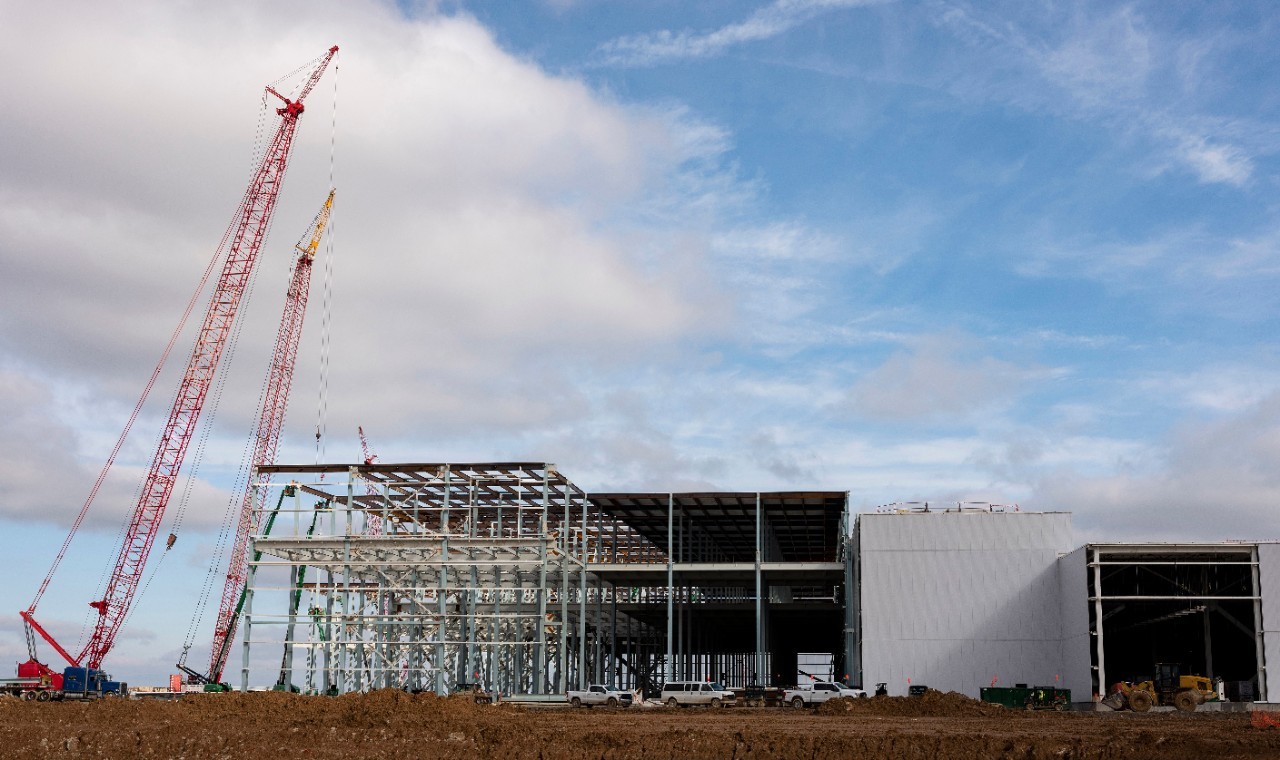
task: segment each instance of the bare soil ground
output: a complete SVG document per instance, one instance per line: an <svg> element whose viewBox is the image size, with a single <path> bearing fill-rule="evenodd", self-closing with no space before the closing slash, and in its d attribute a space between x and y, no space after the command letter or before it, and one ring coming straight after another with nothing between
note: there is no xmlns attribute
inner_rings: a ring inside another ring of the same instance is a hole
<svg viewBox="0 0 1280 760"><path fill-rule="evenodd" d="M1246 713L1123 713L1021 712L985 705L955 694L930 694L917 699L879 697L800 711L780 708L680 709L655 708L607 709L531 708L508 704L477 706L465 697L442 698L390 690L331 698L271 693L195 695L171 702L119 700L85 703L35 703L0 697L0 756L7 758L44 757L176 758L249 757L273 760L288 758L542 758L546 759L695 758L1003 758L1073 760L1084 758L1280 758L1280 728L1255 729Z"/></svg>

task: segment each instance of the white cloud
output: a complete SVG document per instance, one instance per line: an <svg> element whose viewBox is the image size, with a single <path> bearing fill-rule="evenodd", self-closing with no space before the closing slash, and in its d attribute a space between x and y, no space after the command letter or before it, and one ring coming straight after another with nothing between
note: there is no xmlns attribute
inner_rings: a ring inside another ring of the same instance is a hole
<svg viewBox="0 0 1280 760"><path fill-rule="evenodd" d="M663 61L690 58L704 58L717 55L734 46L769 39L782 34L822 14L840 9L877 4L885 0L776 0L772 4L758 9L745 19L708 32L662 30L657 32L614 39L600 46L599 54L604 64L639 66L652 65Z"/></svg>
<svg viewBox="0 0 1280 760"><path fill-rule="evenodd" d="M1094 540L1213 540L1273 537L1274 516L1280 493L1280 479L1273 466L1280 451L1280 394L1274 393L1245 410L1211 422L1185 423L1175 431L1158 459L1142 469L1086 475L1068 466L1047 474L1035 484L1036 500L1076 512L1079 529Z"/></svg>
<svg viewBox="0 0 1280 760"><path fill-rule="evenodd" d="M300 15L287 7L189 8L180 13L144 4L107 12L99 6L13 9L0 33L0 66L19 72L0 120L0 256L8 275L0 283L0 357L14 375L4 402L26 412L11 417L4 514L64 522L73 514L206 262L243 187L261 85L338 42L343 51L310 98L257 282L203 471L221 481L235 471L282 303L289 246L303 230L326 193L335 83L337 88L335 245L326 452L340 458L355 448L354 429L363 424L387 441L420 440L412 458L494 448L477 442L496 430L506 439L584 419L599 404L582 389L587 378L628 372L643 361L684 361L682 344L722 333L736 317L736 293L713 274L712 246L729 218L758 191L723 164L729 135L683 110L624 106L571 78L551 75L501 49L487 30L465 15L405 19L383 3L333 3ZM320 314L325 301L323 265L316 272L280 457L310 459L317 416ZM128 506L133 480L146 463L186 349L182 341L119 464L122 480L110 503ZM205 483L201 517L217 522L225 498ZM421 451L422 429L429 419L431 436L454 441L447 452ZM818 239L795 226L777 233L777 243ZM79 13L82 22L52 34L64 13ZM57 397L36 398L42 383Z"/></svg>
<svg viewBox="0 0 1280 760"><path fill-rule="evenodd" d="M910 349L897 352L882 364L859 378L849 394L847 408L856 414L873 418L906 420L966 419L977 413L994 410L1010 403L1026 382L1043 371L975 353L971 340L958 333L920 337Z"/></svg>
<svg viewBox="0 0 1280 760"><path fill-rule="evenodd" d="M1227 144L1215 144L1205 135L1192 134L1183 136L1178 140L1181 160L1194 171L1203 183L1223 183L1238 186L1244 185L1253 176L1254 162L1241 147Z"/></svg>
<svg viewBox="0 0 1280 760"><path fill-rule="evenodd" d="M1168 399L1169 403L1194 412L1218 414L1237 414L1254 407L1276 391L1280 384L1280 373L1257 366L1222 364L1209 368L1173 373L1161 373L1141 380L1139 385L1145 393L1153 397Z"/></svg>
<svg viewBox="0 0 1280 760"><path fill-rule="evenodd" d="M959 1L940 3L933 20L971 48L981 58L953 77L937 79L964 97L1005 100L1031 111L1052 113L1095 124L1121 138L1147 144L1154 151L1153 174L1174 170L1192 173L1200 182L1244 186L1254 175L1257 155L1277 152L1273 125L1244 124L1234 116L1217 116L1204 102L1215 100L1218 83L1211 78L1205 60L1232 56L1204 37L1186 39L1152 25L1134 5L1119 5L1098 13L1072 6L1023 6L1013 15Z"/></svg>
<svg viewBox="0 0 1280 760"><path fill-rule="evenodd" d="M1207 228L1205 224L1197 223L1162 228L1152 233L1121 239L1044 224L1010 246L1018 255L1013 265L1016 272L1029 277L1083 277L1097 282L1105 289L1116 292L1159 292L1158 307L1170 310L1185 310L1254 320L1272 315L1272 305L1264 298L1242 297L1249 289L1264 292L1280 273L1280 229L1270 224L1250 233L1225 234Z"/></svg>

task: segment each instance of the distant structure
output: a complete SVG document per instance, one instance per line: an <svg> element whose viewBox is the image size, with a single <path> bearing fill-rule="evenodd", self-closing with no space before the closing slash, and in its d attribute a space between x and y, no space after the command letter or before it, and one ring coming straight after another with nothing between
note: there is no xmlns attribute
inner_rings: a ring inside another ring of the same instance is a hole
<svg viewBox="0 0 1280 760"><path fill-rule="evenodd" d="M597 681L656 695L664 680L724 681L728 687L792 685L817 663L839 680L904 695L910 683L971 694L994 681L1070 687L1077 702L1105 692L1108 682L1148 674L1155 662L1170 661L1223 680L1239 700L1267 698L1266 662L1280 662L1280 543L1075 546L1068 513L1036 513L995 505L899 505L853 516L845 492L587 493L547 463L393 464L369 461L359 464L262 466L276 491L258 504L257 525L275 526L252 537L238 686L261 683L267 674L250 672L258 650L284 654L276 683L312 692L338 693L387 687L447 693L476 685L526 699L547 699Z"/></svg>

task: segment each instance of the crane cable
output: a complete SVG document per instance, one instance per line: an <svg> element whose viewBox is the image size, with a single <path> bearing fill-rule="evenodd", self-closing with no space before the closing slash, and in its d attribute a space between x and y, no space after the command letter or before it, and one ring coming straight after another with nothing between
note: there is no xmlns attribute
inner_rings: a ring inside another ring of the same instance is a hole
<svg viewBox="0 0 1280 760"><path fill-rule="evenodd" d="M192 615L183 649L183 663L187 652L193 644L196 633L202 625L214 587L227 554L232 527L239 522L234 512L241 503L241 493L248 485L254 441L256 437L256 425L252 423L243 447L239 468L225 508L220 528L200 592ZM220 370L215 391L211 398L212 408L208 423L204 428L194 456L196 462L187 481L175 520L180 525L186 510L210 433L225 386L227 373ZM244 320L237 319L227 348L227 361L222 363L223 368L230 365L243 330ZM261 267L253 267L245 297L246 304L251 299ZM264 376L257 406L260 410L265 398L268 377ZM263 240L268 239L274 223L273 216ZM283 174L280 179L282 185L285 179Z"/></svg>
<svg viewBox="0 0 1280 760"><path fill-rule="evenodd" d="M126 423L101 470L93 486L29 608L29 612L34 612L101 487L151 392L160 373L165 365L217 264L223 257L234 226L234 219L229 221L222 237L193 292ZM76 649L82 644L90 618L93 612L92 607L85 615ZM121 545L128 519L121 522L114 545ZM103 590L110 565L104 567L96 588ZM140 478L135 493L135 502L141 497L142 481ZM158 447L162 429L152 448Z"/></svg>
<svg viewBox="0 0 1280 760"><path fill-rule="evenodd" d="M84 503L31 604L28 611L34 611L50 582L102 485L153 387L205 286L233 229L229 224L218 247L206 268L181 317L148 380L126 423L101 470Z"/></svg>
<svg viewBox="0 0 1280 760"><path fill-rule="evenodd" d="M190 460L190 466L186 474L183 489L170 522L170 534L175 536L182 526L207 449L219 408L245 323L240 311L232 326L232 330L223 350L223 361L219 362L214 385L206 403L207 409L202 417L200 434ZM148 578L146 578L122 624L122 629L141 604L142 600L168 552L167 547L160 560L152 568ZM250 270L247 286L241 299L240 309L246 309L252 301L260 268L256 266ZM269 239L274 220L274 215L264 233L264 240Z"/></svg>
<svg viewBox="0 0 1280 760"><path fill-rule="evenodd" d="M332 286L334 267L334 250L336 231L335 222L331 213L327 230L323 280L320 346L320 371L317 406L317 419L315 435L315 455L317 464L321 463L325 454L329 372L332 313ZM336 187L335 182L336 127L340 57L340 51L333 64L333 81L334 87L331 126L329 176L330 188Z"/></svg>

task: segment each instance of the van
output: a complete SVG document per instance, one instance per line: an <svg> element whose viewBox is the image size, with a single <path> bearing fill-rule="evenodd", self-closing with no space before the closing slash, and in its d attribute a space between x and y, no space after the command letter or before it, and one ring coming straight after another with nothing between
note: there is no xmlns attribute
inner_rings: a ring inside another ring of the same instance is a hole
<svg viewBox="0 0 1280 760"><path fill-rule="evenodd" d="M736 704L736 696L734 692L726 689L718 682L670 682L664 683L661 695L662 702L670 707L686 707L692 705L705 705L715 708Z"/></svg>

